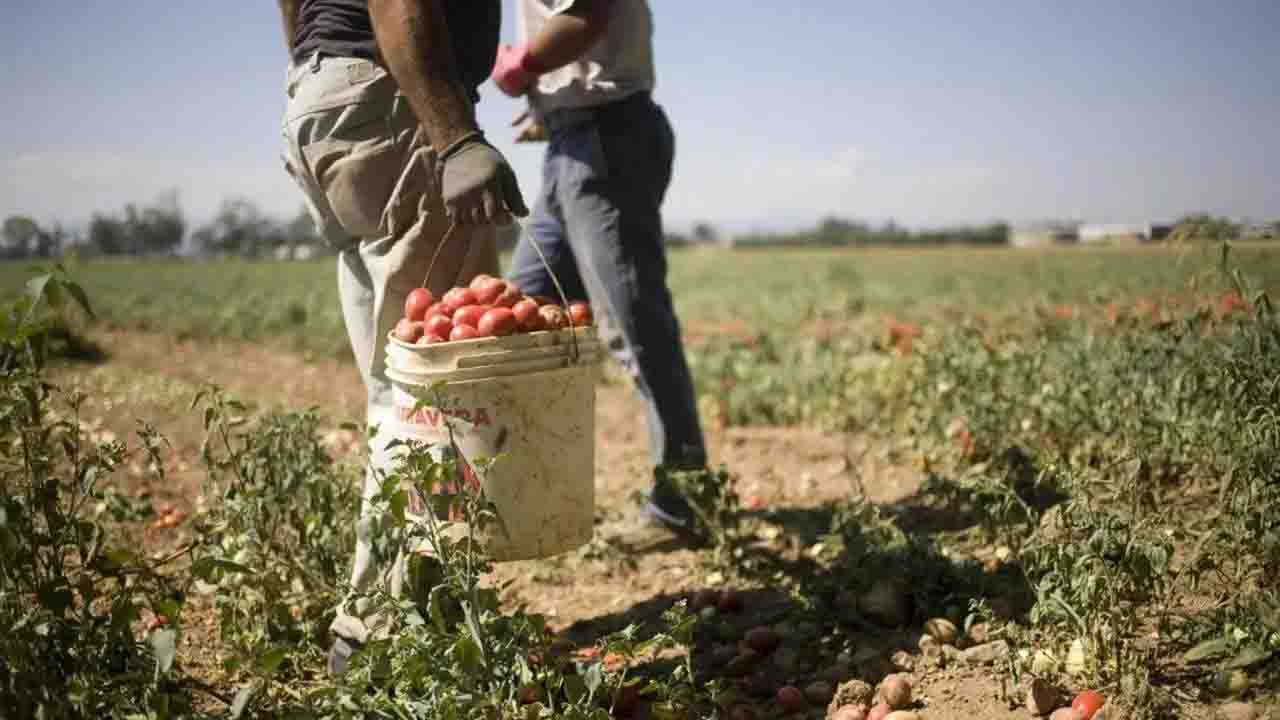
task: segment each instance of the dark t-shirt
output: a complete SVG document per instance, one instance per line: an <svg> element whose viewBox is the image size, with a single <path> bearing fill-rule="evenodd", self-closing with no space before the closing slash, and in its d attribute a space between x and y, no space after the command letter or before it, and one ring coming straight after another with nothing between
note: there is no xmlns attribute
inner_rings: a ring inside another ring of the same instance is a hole
<svg viewBox="0 0 1280 720"><path fill-rule="evenodd" d="M352 57L380 61L379 55L366 0L303 0L300 6L296 32L293 42L293 58L301 63L317 52L340 57ZM445 0L445 11L456 63L465 85L475 100L477 87L488 78L495 59L500 34L501 0Z"/></svg>

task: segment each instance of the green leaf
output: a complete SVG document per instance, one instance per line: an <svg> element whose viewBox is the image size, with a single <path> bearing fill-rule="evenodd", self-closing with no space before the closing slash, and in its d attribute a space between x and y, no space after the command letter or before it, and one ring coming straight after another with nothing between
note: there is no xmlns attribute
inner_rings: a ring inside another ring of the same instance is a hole
<svg viewBox="0 0 1280 720"><path fill-rule="evenodd" d="M1254 645L1250 645L1245 647L1232 659L1223 665L1223 669L1243 669L1264 662L1272 657L1274 653L1261 647Z"/></svg>
<svg viewBox="0 0 1280 720"><path fill-rule="evenodd" d="M171 671L176 657L176 650L177 632L172 629L162 629L151 633L150 642L155 653L157 663L156 672L157 679Z"/></svg>
<svg viewBox="0 0 1280 720"><path fill-rule="evenodd" d="M289 650L285 647L278 647L261 654L257 659L257 663L260 671L263 675L268 676L272 675L289 655Z"/></svg>
<svg viewBox="0 0 1280 720"><path fill-rule="evenodd" d="M1230 650L1230 640L1226 638L1219 638L1211 640L1204 641L1187 651L1184 655L1184 661L1191 663L1199 662L1219 656L1224 655Z"/></svg>
<svg viewBox="0 0 1280 720"><path fill-rule="evenodd" d="M573 675L567 675L563 677L563 688L566 696L571 703L577 704L588 695L588 689L582 677L575 674Z"/></svg>
<svg viewBox="0 0 1280 720"><path fill-rule="evenodd" d="M74 598L69 588L60 585L56 586L45 585L38 590L37 597L38 601L53 614L60 617L74 603Z"/></svg>
<svg viewBox="0 0 1280 720"><path fill-rule="evenodd" d="M191 572L195 577L207 581L212 581L216 570L235 573L253 574L253 569L237 563L212 557L205 557L195 562L191 567Z"/></svg>
<svg viewBox="0 0 1280 720"><path fill-rule="evenodd" d="M46 289L54 276L50 273L46 273L32 278L26 283L27 293L31 300L33 305L38 304L40 300L46 296Z"/></svg>
<svg viewBox="0 0 1280 720"><path fill-rule="evenodd" d="M452 647L451 652L453 660L459 664L466 673L474 675L482 671L481 654L479 648L470 636L459 636Z"/></svg>
<svg viewBox="0 0 1280 720"><path fill-rule="evenodd" d="M434 625L439 632L444 633L448 632L448 624L444 609L445 595L447 591L446 586L442 585L435 585L429 593L428 609L431 620Z"/></svg>
<svg viewBox="0 0 1280 720"><path fill-rule="evenodd" d="M603 672L601 663L596 662L591 664L587 670L583 675L583 680L589 692L594 695L603 683Z"/></svg>
<svg viewBox="0 0 1280 720"><path fill-rule="evenodd" d="M96 320L96 317L91 308L87 295L79 284L71 281L64 281L63 285L67 291L81 308L83 312L91 318Z"/></svg>
<svg viewBox="0 0 1280 720"><path fill-rule="evenodd" d="M405 491L401 490L392 495L389 502L389 511L392 516L397 522L401 523L405 522L405 510L408 504L408 495Z"/></svg>

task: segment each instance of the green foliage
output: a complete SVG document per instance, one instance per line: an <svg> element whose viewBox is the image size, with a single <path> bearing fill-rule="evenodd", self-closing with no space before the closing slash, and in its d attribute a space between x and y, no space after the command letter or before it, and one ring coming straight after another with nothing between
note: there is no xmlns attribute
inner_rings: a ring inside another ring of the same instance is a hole
<svg viewBox="0 0 1280 720"><path fill-rule="evenodd" d="M41 372L43 332L48 326L47 308L60 308L68 296L89 311L84 294L59 268L31 280L27 295L2 310L5 321L0 337L4 351L0 369L0 625L7 629L0 638L0 706L20 717L102 717L135 714L146 717L175 717L185 712L190 698L173 674L179 625L157 629L140 638L136 628L145 611L177 619L185 599L159 572L160 564L139 556L117 533L116 523L137 518L145 512L134 500L111 490L112 475L135 452L155 459L162 440L145 424L139 431L139 447L133 451L120 442L90 444L81 429L79 412L85 398L46 383Z"/></svg>
<svg viewBox="0 0 1280 720"><path fill-rule="evenodd" d="M190 570L200 594L209 596L220 617L221 639L230 654L226 669L237 671L252 668L299 672L298 662L315 661L327 647L329 625L349 574L349 558L355 543L355 520L359 509L360 473L352 466L335 464L321 445L318 416L312 411L268 414L251 420L246 407L215 386L198 394L191 406L202 411L207 437L202 451L207 471L206 496L215 501L200 523L201 542ZM283 658L294 660L294 667L282 668Z"/></svg>

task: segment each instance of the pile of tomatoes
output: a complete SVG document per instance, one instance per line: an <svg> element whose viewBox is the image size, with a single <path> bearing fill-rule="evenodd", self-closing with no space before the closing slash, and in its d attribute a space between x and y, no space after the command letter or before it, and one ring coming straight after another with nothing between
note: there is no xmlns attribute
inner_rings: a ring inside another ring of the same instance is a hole
<svg viewBox="0 0 1280 720"><path fill-rule="evenodd" d="M571 324L576 327L590 326L593 322L590 305L581 301L570 302L566 307L544 296L526 296L516 287L499 278L482 274L474 278L468 286L455 286L438 299L426 288L415 288L406 297L403 317L398 321L393 333L396 338L406 343L422 345L566 328Z"/></svg>

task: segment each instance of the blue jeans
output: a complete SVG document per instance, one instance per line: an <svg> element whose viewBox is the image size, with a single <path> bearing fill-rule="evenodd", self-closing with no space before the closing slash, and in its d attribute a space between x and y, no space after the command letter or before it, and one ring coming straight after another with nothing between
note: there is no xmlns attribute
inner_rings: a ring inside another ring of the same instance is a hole
<svg viewBox="0 0 1280 720"><path fill-rule="evenodd" d="M507 277L526 293L559 297L554 285L531 243L537 243L570 299L585 299L591 303L600 331L613 356L629 374L646 404L651 453L655 467L694 468L705 466L707 458L692 382L666 277L667 266L660 209L671 178L675 138L664 111L644 92L616 102L594 108L555 111L543 119L550 136L544 163L542 189L518 245ZM679 499L665 500L659 487L654 499L663 510L682 515Z"/></svg>

